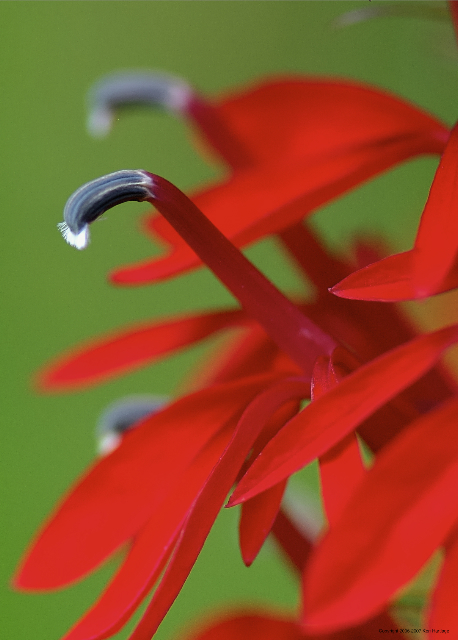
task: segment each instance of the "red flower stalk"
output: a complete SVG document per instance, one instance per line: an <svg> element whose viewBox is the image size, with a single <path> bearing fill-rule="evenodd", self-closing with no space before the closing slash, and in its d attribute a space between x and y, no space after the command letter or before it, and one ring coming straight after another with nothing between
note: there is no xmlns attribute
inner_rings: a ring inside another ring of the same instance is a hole
<svg viewBox="0 0 458 640"><path fill-rule="evenodd" d="M243 502L239 542L244 563L251 565L270 530L302 577L303 611L296 621L254 611L229 618L195 634L195 640L262 638L371 638L381 627L394 625L386 609L398 590L410 580L439 546L446 547L446 559L432 602L430 621L455 621L450 590L457 560L455 492L458 454L453 435L458 409L455 384L438 364L443 351L458 341L458 324L418 337L398 310L379 303L354 302L330 295L326 288L347 276L336 293L365 270L348 275L355 266L331 256L301 220L324 204L396 164L420 154L443 153L409 264L412 287L421 296L437 291L451 274L456 253L454 217L457 135L433 117L395 97L369 87L323 79L280 78L211 104L175 78L142 75L117 77L100 85L93 95L92 128L108 127L113 107L148 101L184 114L231 169L230 178L188 197L165 179L141 170L115 172L81 187L68 201L61 229L68 243L84 249L89 239L88 226L106 210L126 200L149 201L159 213L148 217L147 230L171 247L166 257L116 272L113 279L120 283L150 282L181 273L204 262L223 283L242 307L165 319L107 336L62 358L42 372L39 385L47 389L66 389L97 382L143 365L228 328L239 326L242 332L208 370L198 389L147 416L122 435L119 447L96 463L70 491L35 541L16 579L19 587L35 589L57 588L82 577L127 542L131 546L120 568L96 604L66 636L66 640L97 640L117 632L155 584L157 588L130 640L149 640L178 594L228 493L236 485L228 506ZM328 529L316 543L303 537L280 506L288 477L318 456ZM313 301L290 300L246 259L238 248L272 233L318 291ZM357 435L378 455L369 471L363 465ZM412 533L418 520L429 523L414 539ZM404 258L394 258L396 276ZM312 401L300 411L304 398ZM374 256L372 248L359 252Z"/></svg>

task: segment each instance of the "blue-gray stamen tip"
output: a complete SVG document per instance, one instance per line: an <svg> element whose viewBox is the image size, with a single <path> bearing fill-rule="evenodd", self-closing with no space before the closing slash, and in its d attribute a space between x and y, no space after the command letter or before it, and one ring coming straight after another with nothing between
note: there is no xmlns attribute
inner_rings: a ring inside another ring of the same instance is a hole
<svg viewBox="0 0 458 640"><path fill-rule="evenodd" d="M95 136L104 136L110 131L114 118L114 113L117 108L146 105L163 108L167 110L180 113L185 110L194 93L190 85L180 78L157 72L140 72L136 71L111 74L103 78L95 84L88 94L88 104L89 110L87 126L90 133Z"/></svg>
<svg viewBox="0 0 458 640"><path fill-rule="evenodd" d="M58 224L58 228L67 242L78 249L82 249L86 247L89 241L89 225L109 209L121 203L129 201L146 201L154 195L152 191L154 184L152 176L143 170L122 170L98 178L81 186L68 200L64 209L64 222Z"/></svg>

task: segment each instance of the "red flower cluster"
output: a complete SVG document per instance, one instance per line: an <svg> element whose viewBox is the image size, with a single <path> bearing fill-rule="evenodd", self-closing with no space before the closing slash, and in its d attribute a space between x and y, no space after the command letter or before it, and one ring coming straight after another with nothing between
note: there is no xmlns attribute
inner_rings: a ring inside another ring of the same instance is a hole
<svg viewBox="0 0 458 640"><path fill-rule="evenodd" d="M67 241L82 249L88 242L88 225L110 207L127 200L149 201L157 210L146 219L145 231L168 248L163 257L116 271L111 280L120 284L154 283L205 263L232 293L241 307L164 319L107 336L61 358L40 374L40 385L47 390L68 389L97 382L144 365L236 325L241 331L221 357L209 364L199 389L144 417L122 436L119 447L98 461L69 492L36 539L15 579L19 588L51 590L83 577L126 543L131 543L121 566L98 601L66 636L64 640L97 640L116 633L155 584L157 589L130 640L149 640L180 591L229 492L236 485L228 506L242 503L239 544L244 562L251 565L270 531L302 576L303 608L297 621L256 612L240 613L197 633L198 640L326 638L330 640L373 638L380 628L396 628L387 610L397 591L413 578L437 548L445 548L445 557L427 615L427 626L458 630L458 616L453 587L458 568L458 514L455 503L458 485L457 386L439 362L443 351L458 341L458 324L416 337L407 319L387 301L421 298L458 286L458 225L455 210L458 204L458 133L415 106L375 88L337 80L302 77L274 78L214 102L206 101L183 82L166 76L131 75L110 77L93 91L92 128L107 128L113 108L133 102L150 102L178 112L190 121L205 144L229 166L229 178L187 197L163 178L141 171L120 171L83 186L68 200L62 229ZM306 218L323 205L397 164L422 154L442 155L412 251L380 260L371 246L358 247L357 264L332 257L307 225ZM328 529L314 544L297 531L280 506L288 477L318 457ZM313 301L287 299L238 249L272 233L317 292ZM370 470L362 461L358 437L376 454Z"/></svg>

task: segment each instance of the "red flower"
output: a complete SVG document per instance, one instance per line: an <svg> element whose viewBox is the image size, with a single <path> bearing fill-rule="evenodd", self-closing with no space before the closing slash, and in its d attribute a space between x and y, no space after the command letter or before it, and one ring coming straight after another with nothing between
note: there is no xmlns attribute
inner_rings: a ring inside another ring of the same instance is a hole
<svg viewBox="0 0 458 640"><path fill-rule="evenodd" d="M172 603L193 564L227 493L235 481L253 444L257 453L267 438L261 432L283 404L307 397L312 370L316 397L319 384L327 386L322 366L312 366L318 356L328 358L335 386L285 425L278 436L273 437L249 470L247 478L259 476L259 466L273 450L273 465L281 471L256 491L270 490L261 498L261 508L253 501L242 523L243 552L249 563L254 558L278 511L286 477L313 458L327 452L380 407L421 376L435 363L443 349L458 340L458 328L451 327L400 346L357 370L341 382L339 372L359 364L282 295L197 211L189 200L163 179L140 172L122 172L102 178L80 189L70 200L66 212L66 224L76 237L86 232L87 221L102 213L115 200L130 199L138 184L182 233L268 334L302 370L302 378L285 377L285 372L240 379L219 387L210 387L181 400L146 420L138 429L126 435L122 446L97 466L70 495L37 542L18 582L24 586L54 586L80 576L135 533L135 544L117 576L94 609L69 634L68 638L102 637L117 630L156 579L175 548L166 571L143 618L132 637L136 640L150 636ZM355 440L332 452L329 488L342 482L342 471L350 478L350 490L344 490L333 508L335 513L342 511L361 479L362 470ZM76 523L93 522L94 513L111 531L101 542L98 536L79 552L77 566L65 560ZM199 437L183 451L174 448L180 436L170 426L174 424L181 430L184 416L188 416L185 430L199 423ZM283 413L281 419L268 427L267 439L286 421ZM401 427L406 425L406 416L394 405ZM151 474L152 452L162 461ZM51 557L57 562L55 575L48 567ZM304 430L302 426L310 415L312 430ZM158 521L163 523L162 537L157 541ZM47 568L46 582L41 577L43 562ZM369 442L375 425L367 424ZM161 487L159 496L154 501L153 488ZM356 462L358 470L355 476L352 470ZM301 432L307 437L302 445ZM243 492L247 480L238 489ZM207 420L208 430L201 428Z"/></svg>
<svg viewBox="0 0 458 640"><path fill-rule="evenodd" d="M66 640L102 639L118 631L154 584L157 588L131 640L150 640L182 586L230 489L237 484L229 505L243 502L240 539L244 561L250 565L271 529L295 566L304 571L304 611L299 623L252 614L223 622L201 638L223 637L229 633L279 636L297 639L324 632L328 638L363 638L389 619L384 611L390 599L415 573L439 545L447 546L447 560L435 595L432 617L452 615L448 588L455 563L457 515L451 498L456 481L458 450L449 443L457 413L456 386L437 364L444 350L458 341L457 324L417 338L398 311L383 305L351 302L327 295L327 287L349 273L350 265L331 257L301 221L305 215L376 174L420 153L442 153L449 134L440 122L398 99L371 88L335 81L280 78L211 106L184 85L166 78L154 79L153 100L186 114L197 125L205 140L233 168L229 179L189 198L164 179L143 171L119 171L84 185L69 199L61 228L66 239L80 249L88 244L88 225L110 207L127 200L149 201L161 213L150 218L147 228L173 248L167 257L115 273L115 281L135 283L159 280L204 262L233 294L243 310L222 310L169 319L120 332L61 359L42 374L40 384L49 390L91 384L147 363L229 327L240 325L245 336L232 342L229 360L218 361L199 388L145 419L124 435L118 448L94 465L62 502L33 545L16 580L21 588L57 588L86 574L126 542L131 544L123 564L98 602L66 636ZM299 535L280 508L287 477L319 456L324 500L330 527L316 547ZM288 300L236 248L275 232L286 250L319 290L313 303ZM442 160L436 191L453 205L449 159L454 156L455 136L453 132ZM410 562L400 562L414 525L439 505L438 516L412 548ZM117 82L99 87L97 106L104 95L105 110L127 99ZM378 457L369 472L363 466L355 429ZM143 78L120 83L132 100L151 83ZM451 240L431 281L435 285L451 265ZM440 234L425 234L425 265L436 255L428 243L444 241ZM432 209L444 211L435 194ZM311 397L313 401L300 412L300 402ZM402 464L413 448L419 453Z"/></svg>

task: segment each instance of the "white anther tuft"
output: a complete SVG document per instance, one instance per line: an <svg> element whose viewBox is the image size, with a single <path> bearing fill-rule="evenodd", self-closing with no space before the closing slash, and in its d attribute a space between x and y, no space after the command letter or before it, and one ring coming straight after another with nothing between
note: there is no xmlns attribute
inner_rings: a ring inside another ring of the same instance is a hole
<svg viewBox="0 0 458 640"><path fill-rule="evenodd" d="M76 248L80 250L86 248L89 242L89 230L88 225L85 225L81 231L77 234L73 233L65 222L62 222L57 225L63 237L67 243Z"/></svg>

